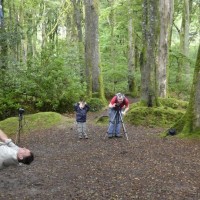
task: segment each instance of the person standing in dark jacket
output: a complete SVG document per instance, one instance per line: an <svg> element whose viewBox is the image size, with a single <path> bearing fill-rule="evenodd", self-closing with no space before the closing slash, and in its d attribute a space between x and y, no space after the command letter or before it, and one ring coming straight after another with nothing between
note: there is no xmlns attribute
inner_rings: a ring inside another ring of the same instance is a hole
<svg viewBox="0 0 200 200"><path fill-rule="evenodd" d="M80 140L81 139L83 138L88 139L88 136L86 130L86 126L87 112L88 112L90 108L88 104L87 106L87 103L81 99L79 102L74 105L74 110L76 111L76 115L77 129L79 136Z"/></svg>

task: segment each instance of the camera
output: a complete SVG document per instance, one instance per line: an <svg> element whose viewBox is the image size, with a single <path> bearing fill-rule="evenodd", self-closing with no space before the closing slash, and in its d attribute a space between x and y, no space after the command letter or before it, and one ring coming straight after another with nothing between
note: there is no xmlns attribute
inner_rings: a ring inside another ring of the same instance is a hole
<svg viewBox="0 0 200 200"><path fill-rule="evenodd" d="M120 105L120 103L116 103L115 106L117 109Z"/></svg>
<svg viewBox="0 0 200 200"><path fill-rule="evenodd" d="M26 111L22 108L19 108L18 111L19 115L21 115Z"/></svg>

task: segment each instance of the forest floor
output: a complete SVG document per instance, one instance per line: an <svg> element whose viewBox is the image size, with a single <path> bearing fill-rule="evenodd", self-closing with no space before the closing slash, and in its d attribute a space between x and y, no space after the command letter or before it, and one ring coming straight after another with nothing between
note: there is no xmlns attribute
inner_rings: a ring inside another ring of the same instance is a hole
<svg viewBox="0 0 200 200"><path fill-rule="evenodd" d="M130 139L126 141L126 137L109 139L106 137L107 125L100 125L95 123L95 119L103 113L88 112L88 133L89 139L78 139L76 130L74 124L65 124L46 130L42 130L38 132L31 132L28 136L21 138L21 143L25 146L30 148L35 153L35 161L29 166L21 165L17 167L10 167L0 171L0 200L22 199L31 200L87 200L130 200L134 199L143 200L200 200L200 140L195 140L180 139L173 137L159 138L159 134L163 129L156 128L136 127L129 124L125 124Z"/></svg>

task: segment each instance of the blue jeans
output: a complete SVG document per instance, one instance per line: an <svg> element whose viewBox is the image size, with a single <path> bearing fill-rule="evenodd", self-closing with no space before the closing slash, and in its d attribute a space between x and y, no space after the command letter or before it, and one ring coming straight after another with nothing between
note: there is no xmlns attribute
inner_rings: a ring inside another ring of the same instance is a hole
<svg viewBox="0 0 200 200"><path fill-rule="evenodd" d="M109 136L115 135L119 136L120 134L121 124L120 113L118 113L122 111L119 111L119 112L113 109L109 109L109 124L108 131L107 131Z"/></svg>

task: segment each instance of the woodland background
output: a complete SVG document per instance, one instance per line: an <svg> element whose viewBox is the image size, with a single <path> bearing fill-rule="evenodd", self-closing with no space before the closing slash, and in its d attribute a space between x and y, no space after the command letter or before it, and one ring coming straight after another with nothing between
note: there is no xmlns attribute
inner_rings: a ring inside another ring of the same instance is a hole
<svg viewBox="0 0 200 200"><path fill-rule="evenodd" d="M12 0L6 1L0 0L0 87L0 120L4 119L17 114L17 110L21 107L25 109L27 113L35 113L41 111L54 111L62 113L72 111L73 105L81 95L85 97L95 110L107 105L107 99L118 92L140 99L146 107L159 106L159 98L175 98L189 101L191 87L199 44L199 20L200 13L198 0L134 0L93 0L89 1L75 0Z"/></svg>

